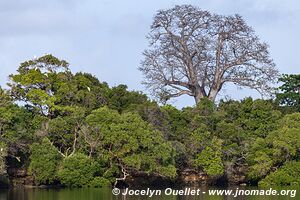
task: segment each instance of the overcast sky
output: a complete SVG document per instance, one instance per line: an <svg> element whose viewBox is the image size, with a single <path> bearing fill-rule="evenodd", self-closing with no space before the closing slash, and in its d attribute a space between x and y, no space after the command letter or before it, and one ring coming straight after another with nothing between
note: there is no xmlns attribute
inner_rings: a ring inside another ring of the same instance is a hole
<svg viewBox="0 0 300 200"><path fill-rule="evenodd" d="M34 55L41 56L46 53L50 53L57 57L67 60L70 64L70 68L74 72L82 71L92 73L102 81L108 82L112 87L122 83L128 85L130 89L146 91L141 84L142 75L137 69L142 58L141 53L147 46L146 35L149 31L151 22L157 10L168 8L182 4L191 4L212 12L223 14L233 14L237 13L243 16L248 24L253 27L262 40L269 44L271 55L281 73L300 73L300 42L299 38L300 32L300 1L294 0L280 1L276 0L201 0L180 1L172 0L118 0L51 0L47 1L35 0L0 0L0 83L2 87L6 84L8 75L15 72L20 62L33 58ZM260 97L256 92L247 90L240 90L228 85L221 94L221 98L227 96L237 99L247 96ZM193 104L193 98L179 98L174 104L180 107Z"/></svg>

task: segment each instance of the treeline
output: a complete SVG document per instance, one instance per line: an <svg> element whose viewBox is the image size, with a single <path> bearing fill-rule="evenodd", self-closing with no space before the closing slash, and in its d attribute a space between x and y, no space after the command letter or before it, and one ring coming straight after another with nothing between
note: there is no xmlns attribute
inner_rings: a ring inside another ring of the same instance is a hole
<svg viewBox="0 0 300 200"><path fill-rule="evenodd" d="M300 184L300 114L299 75L286 75L281 78L283 85L279 88L277 96L274 100L255 100L248 98L238 101L231 100L223 101L216 105L205 97L194 107L186 107L180 110L170 105L160 105L140 92L129 91L125 85L110 87L105 82L101 82L93 75L86 73L71 73L67 62L50 55L21 63L16 74L10 75L9 90L0 89L0 184L4 184L7 176L14 185L13 174L24 169L36 185L63 185L73 187L91 186L96 187L125 183L138 177L155 177L175 183L188 170L203 175L195 182L215 184L222 182L227 184L292 185Z"/></svg>

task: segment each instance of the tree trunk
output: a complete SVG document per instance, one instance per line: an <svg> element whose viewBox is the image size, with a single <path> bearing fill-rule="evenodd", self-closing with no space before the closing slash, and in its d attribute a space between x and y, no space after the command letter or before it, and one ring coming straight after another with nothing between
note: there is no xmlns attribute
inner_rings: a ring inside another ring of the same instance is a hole
<svg viewBox="0 0 300 200"><path fill-rule="evenodd" d="M114 187L116 187L119 180L120 181L125 181L128 175L129 177L129 175L126 171L124 167L121 165L121 170L123 174L123 177L121 178L116 178L114 185Z"/></svg>
<svg viewBox="0 0 300 200"><path fill-rule="evenodd" d="M208 96L204 88L205 87L202 87L198 84L196 84L194 88L196 89L193 90L195 102L197 105L201 100L203 98Z"/></svg>
<svg viewBox="0 0 300 200"><path fill-rule="evenodd" d="M89 157L90 158L91 158L94 151L94 147L92 146L90 146Z"/></svg>
<svg viewBox="0 0 300 200"><path fill-rule="evenodd" d="M214 102L219 91L215 89L212 89L210 92L208 97L210 101L211 100L213 102Z"/></svg>
<svg viewBox="0 0 300 200"><path fill-rule="evenodd" d="M197 88L194 92L195 96L194 94L195 103L198 104L201 100L202 98L206 97L213 102L214 102L219 91L219 89L211 89L208 95L205 92L203 95L203 89L202 91L200 87L198 88L197 86Z"/></svg>
<svg viewBox="0 0 300 200"><path fill-rule="evenodd" d="M195 103L198 104L204 96L201 92L200 89L199 87L199 89L197 88L194 93L195 95L194 94Z"/></svg>

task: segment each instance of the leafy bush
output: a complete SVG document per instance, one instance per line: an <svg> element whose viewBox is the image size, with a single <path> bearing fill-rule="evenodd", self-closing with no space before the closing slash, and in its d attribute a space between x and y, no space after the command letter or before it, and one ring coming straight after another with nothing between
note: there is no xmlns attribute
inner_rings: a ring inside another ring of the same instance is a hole
<svg viewBox="0 0 300 200"><path fill-rule="evenodd" d="M279 121L279 128L273 131L265 138L258 138L251 146L250 152L248 156L248 162L250 166L249 168L248 177L254 180L258 180L267 175L272 169L272 168L281 166L283 162L284 163L293 160L299 160L300 138L300 130L299 126L300 118L300 113L294 113L285 116L284 118Z"/></svg>
<svg viewBox="0 0 300 200"><path fill-rule="evenodd" d="M221 150L222 140L215 138L214 139L213 137L211 146L207 146L202 152L197 155L196 159L194 159L194 165L198 167L202 167L205 173L206 173L210 176L219 176L223 174L224 172L224 167L222 161L222 155Z"/></svg>
<svg viewBox="0 0 300 200"><path fill-rule="evenodd" d="M149 173L157 173L163 176L173 178L176 176L176 172L174 164L174 150L170 142L165 141L161 132L153 129L149 124L142 120L140 116L129 112L121 114L107 107L102 107L92 112L87 118L87 122L89 126L94 127L91 131L85 133L96 138L101 138L101 142L102 148L100 148L100 155L108 158L112 164L124 169L128 172L132 171L141 171Z"/></svg>
<svg viewBox="0 0 300 200"><path fill-rule="evenodd" d="M29 167L29 171L34 177L37 184L52 184L57 178L56 174L59 163L61 159L60 155L54 146L51 145L50 141L46 138L44 138L41 143L42 144L37 143L33 143L30 147L31 153L30 159L31 161Z"/></svg>
<svg viewBox="0 0 300 200"><path fill-rule="evenodd" d="M287 163L282 167L271 173L267 176L261 181L259 183L260 186L280 185L299 185L300 183L300 161L296 162L297 161L294 161Z"/></svg>
<svg viewBox="0 0 300 200"><path fill-rule="evenodd" d="M94 179L94 174L96 173L97 169L97 163L84 154L78 153L64 159L62 162L58 172L58 176L60 179L61 183L67 186L72 187L79 187L88 186L90 182Z"/></svg>
<svg viewBox="0 0 300 200"><path fill-rule="evenodd" d="M7 147L5 143L4 142L0 142L0 176L6 174L6 169L5 158L7 155Z"/></svg>
<svg viewBox="0 0 300 200"><path fill-rule="evenodd" d="M90 187L100 188L101 187L110 186L111 184L111 183L108 179L101 177L95 177L89 184Z"/></svg>

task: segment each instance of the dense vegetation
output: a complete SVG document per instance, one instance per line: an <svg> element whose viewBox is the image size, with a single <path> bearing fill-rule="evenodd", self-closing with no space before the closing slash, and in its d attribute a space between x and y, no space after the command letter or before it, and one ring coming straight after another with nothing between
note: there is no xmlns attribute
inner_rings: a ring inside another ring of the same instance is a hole
<svg viewBox="0 0 300 200"><path fill-rule="evenodd" d="M46 55L37 59L27 61L21 64L16 74L10 75L9 89L0 89L0 184L8 175L13 180L14 170L26 170L37 185L61 184L72 187L90 186L99 187L133 179L138 176L155 177L172 181L179 179L181 173L187 169L203 174L214 183L222 181L231 184L238 184L242 183L268 185L272 184L283 185L300 184L300 136L299 89L300 82L299 75L285 75L281 78L282 84L275 100L267 100L246 98L240 101L228 100L215 104L204 97L196 106L178 109L170 105L160 105L140 92L128 91L125 84L110 88L106 82L101 82L93 75L86 73L71 73L67 62L50 55Z"/></svg>

